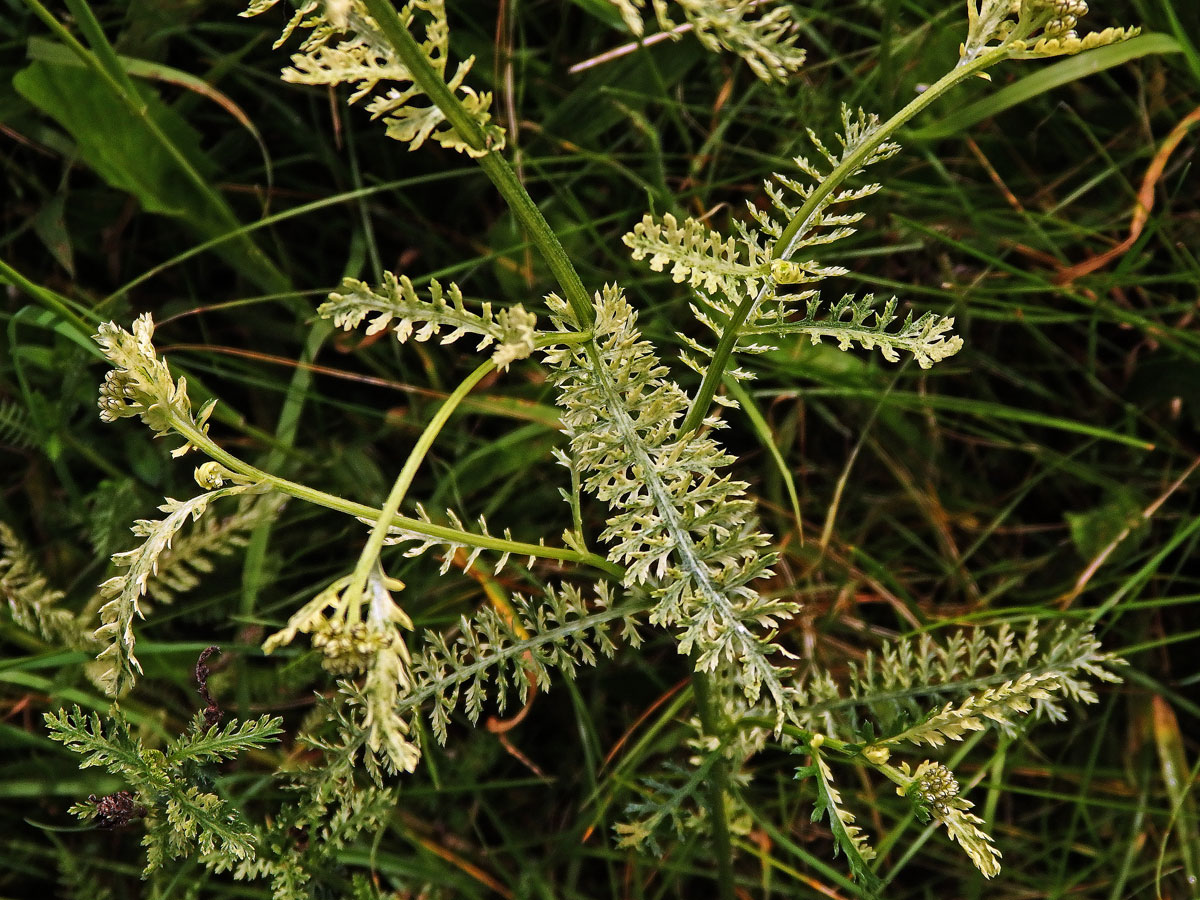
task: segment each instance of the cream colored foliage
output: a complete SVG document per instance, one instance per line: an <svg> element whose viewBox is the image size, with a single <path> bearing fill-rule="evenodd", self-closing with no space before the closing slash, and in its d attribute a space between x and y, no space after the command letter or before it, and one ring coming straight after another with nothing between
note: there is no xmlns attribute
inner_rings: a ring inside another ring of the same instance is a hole
<svg viewBox="0 0 1200 900"><path fill-rule="evenodd" d="M447 121L444 111L431 101L359 0L338 0L326 3L308 2L295 11L275 45L279 47L298 30L307 33L281 77L292 83L316 85L352 84L351 103L370 97L367 107L373 118L383 119L388 135L416 150L428 140L477 158L504 147L504 132L490 118L491 93L474 91L465 81L474 63L474 56L461 61L448 78L449 31L444 0L408 0L397 11L415 37L419 26L425 30L418 42L427 63L455 95L487 138L486 147L475 147ZM242 15L255 16L275 6L271 0L257 0Z"/></svg>
<svg viewBox="0 0 1200 900"><path fill-rule="evenodd" d="M787 3L765 0L677 0L671 5L664 0L652 0L653 15L662 31L677 39L682 30L671 14L679 14L705 48L713 52L728 51L742 58L758 78L764 81L785 81L801 68L805 59L805 50L796 47L797 27ZM620 13L627 27L640 37L646 29L643 15L646 0L610 0Z"/></svg>

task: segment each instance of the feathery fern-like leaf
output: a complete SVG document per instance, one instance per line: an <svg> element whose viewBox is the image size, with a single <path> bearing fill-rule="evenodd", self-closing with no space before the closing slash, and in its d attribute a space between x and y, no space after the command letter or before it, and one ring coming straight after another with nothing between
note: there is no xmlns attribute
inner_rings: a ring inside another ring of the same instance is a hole
<svg viewBox="0 0 1200 900"><path fill-rule="evenodd" d="M902 778L912 779L906 787L898 787L897 792L909 798L914 804L918 818L925 822L931 818L944 825L951 840L956 841L984 876L990 879L999 873L1001 855L988 834L981 828L985 821L970 811L974 804L959 795L959 784L950 771L942 764L927 760L920 763L914 773L906 762L899 768Z"/></svg>
<svg viewBox="0 0 1200 900"><path fill-rule="evenodd" d="M812 776L817 789L817 798L812 815L813 822L827 818L834 841L835 855L839 850L844 856L862 891L873 896L883 884L867 864L877 856L861 828L855 824L855 816L844 807L840 793L834 783L833 774L820 749L820 740L815 740L803 749L811 755L812 764L798 769L796 773L797 780Z"/></svg>
<svg viewBox="0 0 1200 900"><path fill-rule="evenodd" d="M704 825L702 797L714 766L720 761L720 751L711 751L688 770L668 763L665 774L675 776L672 782L660 775L643 778L637 788L640 798L626 805L624 820L613 825L619 848L645 849L655 854L661 853L661 843L677 841L688 831Z"/></svg>
<svg viewBox="0 0 1200 900"><path fill-rule="evenodd" d="M617 638L634 647L642 641L635 621L645 611L646 603L635 600L615 605L608 585L598 582L590 605L575 586L548 589L540 602L514 596L512 619L489 607L481 608L470 620L463 618L457 636L449 640L444 633L427 633L425 646L412 662L413 689L399 701L398 713L415 714L427 705L434 736L444 745L451 714L460 704L472 724L480 718L485 700L490 696L502 714L513 692L523 704L533 686L545 691L551 686L551 669L572 675L579 666L594 666L599 658L614 655ZM620 622L619 634L613 627Z"/></svg>
<svg viewBox="0 0 1200 900"><path fill-rule="evenodd" d="M959 704L949 703L923 721L876 744L906 741L919 745L923 743L936 747L944 744L946 740L961 740L969 732L986 730L985 720L1011 731L1016 728L1018 718L1030 712L1035 702L1049 700L1062 688L1062 678L1057 672L1045 672L1035 675L1025 672L1016 679L971 695Z"/></svg>
<svg viewBox="0 0 1200 900"><path fill-rule="evenodd" d="M234 485L205 493L184 501L167 498L167 502L158 508L167 515L161 520L138 520L132 528L134 534L145 539L139 548L112 556L114 564L126 568L126 572L109 579L100 586L100 593L105 602L100 608L101 624L94 636L104 647L96 659L109 661L109 667L100 680L104 688L111 696L118 696L132 685L142 669L134 653L135 637L133 631L133 621L144 616L139 602L157 569L159 557L170 547L175 534L190 520L197 521L214 499L260 489L254 485Z"/></svg>
<svg viewBox="0 0 1200 900"><path fill-rule="evenodd" d="M733 237L724 237L703 222L689 217L681 223L669 212L659 218L647 213L623 239L635 260L645 260L652 270L658 272L667 270L676 283L687 282L695 287L711 293L728 291L731 285L745 284L750 290L757 290L759 284L771 278L771 258L756 241L739 242Z"/></svg>
<svg viewBox="0 0 1200 900"><path fill-rule="evenodd" d="M349 691L361 716L361 727L364 734L366 751L381 761L387 770L396 773L414 771L420 760L421 753L419 745L412 735L413 730L405 719L397 713L397 707L414 689L410 655L400 634L392 628L387 645L377 649L368 664L361 691L355 689Z"/></svg>
<svg viewBox="0 0 1200 900"><path fill-rule="evenodd" d="M1091 704L1098 699L1091 683L1120 681L1113 670L1122 660L1103 650L1090 629L1060 622L1047 631L1034 620L1019 634L1006 622L993 629L956 630L940 638L928 633L887 642L851 668L844 687L828 673L812 666L797 691L798 719L804 726L853 739L857 710L869 713L881 735L875 743L882 745L921 734L922 723L929 723L930 735L950 736L940 729L993 725L1011 737L1025 713L1058 721L1065 718L1062 699Z"/></svg>
<svg viewBox="0 0 1200 900"><path fill-rule="evenodd" d="M256 853L242 861L216 855L204 861L217 872L231 870L236 880L270 878L272 900L310 900L314 895L313 883L321 884L337 873L339 853L359 834L376 832L387 824L396 808L399 791L397 787L383 788L356 780L357 759L353 756L328 750L320 764L291 773L291 788L298 800L283 806L267 825L257 828L255 836ZM337 892L330 885L328 893Z"/></svg>
<svg viewBox="0 0 1200 900"><path fill-rule="evenodd" d="M868 350L878 349L888 362L898 362L900 352L909 352L924 369L956 353L962 346L961 338L950 334L954 319L926 313L915 321L910 314L897 330L888 330L895 320L896 298L877 308L872 294L859 299L849 295L823 309L818 292L812 288L792 293L780 292L784 285L812 286L827 278L847 274L844 268L811 259L796 261L794 257L799 251L811 251L851 235L863 213L838 211L878 191L879 184L835 191L817 203L788 247L777 246L789 222L799 217L801 208L828 173L871 140L880 126L878 118L843 106L839 153L830 150L811 129L808 134L817 151L817 162L800 156L794 162L812 180L809 184L777 173L763 186L771 205L766 211L749 204L750 222L735 221L736 236L723 237L704 223L690 218L680 223L670 214L644 217L624 239L634 258L647 261L653 271L669 270L673 281L689 283L696 291L693 313L718 341L734 323L738 307L749 302L749 312L737 328L736 353L757 353L774 348L777 338L799 333L816 342L832 336L843 350L856 345ZM679 335L697 354L684 354L684 362L703 375L712 351L705 343ZM859 171L894 154L900 147L884 141L862 161ZM728 373L735 378L750 378L748 371L735 367ZM794 318L795 304L806 303L806 313L801 319Z"/></svg>
<svg viewBox="0 0 1200 900"><path fill-rule="evenodd" d="M264 715L256 720L231 720L222 728L216 725L209 727L205 724L204 713L199 713L189 729L171 741L164 752L168 765L177 765L187 762L202 764L210 764L234 758L240 753L253 749L257 750L276 740L282 731L280 718Z"/></svg>
<svg viewBox="0 0 1200 900"><path fill-rule="evenodd" d="M955 319L927 312L914 321L911 311L897 329L888 330L896 318L897 299L893 297L879 307L873 294L866 294L860 299L848 294L824 310L818 297L809 298L803 319L789 321L790 304L781 300L776 311L764 310L756 325L745 327L740 332L750 340L796 334L806 336L815 345L826 337L835 340L842 351L856 345L868 351L878 349L885 360L895 363L900 360L899 352L908 352L921 368L925 369L956 354L963 345L962 338L950 334Z"/></svg>
<svg viewBox="0 0 1200 900"><path fill-rule="evenodd" d="M172 859L193 854L218 855L231 860L243 859L254 853L253 831L233 807L216 794L203 790L184 773L182 765L230 757L243 750L261 747L281 732L281 719L264 716L257 721L199 733L204 717L196 717L188 734L171 745L169 754L145 747L134 735L119 708L114 705L104 721L96 712L88 716L76 706L43 715L50 738L83 756L81 767L102 766L124 779L135 793L146 817L143 843L147 850L146 874ZM85 818L95 814L96 808L83 803L72 810Z"/></svg>
<svg viewBox="0 0 1200 900"><path fill-rule="evenodd" d="M94 649L94 643L81 625L75 613L59 605L64 593L51 587L45 575L41 572L28 548L7 524L0 522L0 596L5 600L13 621L17 626L54 644L79 649Z"/></svg>
<svg viewBox="0 0 1200 900"><path fill-rule="evenodd" d="M163 808L163 825L148 827L143 843L147 849L147 873L162 866L166 861L195 854L206 855L219 854L241 859L254 853L253 832L233 807L218 796L195 785L190 785L168 791Z"/></svg>
<svg viewBox="0 0 1200 900"><path fill-rule="evenodd" d="M203 516L191 530L174 537L158 557L153 570L145 585L144 597L159 603L172 603L178 595L196 589L216 567L215 558L232 555L247 544L250 531L265 517L277 513L286 499L280 495L269 495L248 503L244 502L239 510L226 517ZM107 600L102 589L85 605L84 612L99 610ZM139 603L139 607L145 612L145 603Z"/></svg>
<svg viewBox="0 0 1200 900"><path fill-rule="evenodd" d="M98 713L85 714L77 705L70 710L63 709L45 713L44 718L51 739L60 742L69 750L83 756L80 768L105 766L112 774L127 776L133 772L143 775L156 783L161 777L160 767L147 765L142 756L140 745L131 734L126 721L117 709L111 710L108 718L103 721Z"/></svg>
<svg viewBox="0 0 1200 900"><path fill-rule="evenodd" d="M457 541L433 537L393 525L389 527L385 545L391 546L408 544L403 555L412 558L423 555L434 549L440 549L442 560L439 570L440 574L445 575L458 559L462 559L462 569L467 572L473 567L483 550L480 546L461 543ZM445 509L445 516L455 530L465 530L463 520L453 509ZM487 537L492 537L485 517L481 514L476 521L474 533ZM422 504L416 503L416 519L422 523L434 524L432 518ZM511 553L501 552L493 566L493 573L498 574L508 562ZM502 536L508 540L512 539L511 530L506 528ZM544 538L539 538L539 545L544 544ZM374 524L365 520L365 524ZM531 558L529 564L534 564Z"/></svg>
<svg viewBox="0 0 1200 900"><path fill-rule="evenodd" d="M323 652L323 666L333 673L350 676L366 673L362 687L344 682L342 692L348 695L357 714L365 748L377 763L392 772L413 772L421 756L418 746L410 739L408 722L394 712L397 703L412 690L411 659L399 629L412 630L412 621L394 601L390 591L403 589L403 583L387 577L377 562L361 590L356 590L354 574L337 579L290 617L286 626L263 642L266 654L292 641L300 632L311 634L313 646Z"/></svg>
<svg viewBox="0 0 1200 900"><path fill-rule="evenodd" d="M30 420L30 415L25 408L13 402L0 399L0 446L22 450L31 448L36 444L37 432Z"/></svg>
<svg viewBox="0 0 1200 900"><path fill-rule="evenodd" d="M704 47L713 52L728 51L741 57L760 80L767 81L784 81L801 68L805 59L805 50L796 47L797 24L786 4L755 0L678 0L675 5ZM637 35L642 35L645 28L642 13L646 0L609 0L618 8L626 25ZM652 0L653 11L661 30L677 38L680 31L665 0Z"/></svg>
<svg viewBox="0 0 1200 900"><path fill-rule="evenodd" d="M466 333L478 336L477 352L495 343L492 360L503 370L513 361L527 357L533 352L536 333L536 317L518 305L493 313L491 304L485 301L479 314L466 308L459 287L452 283L444 290L437 280L431 280L428 300L419 295L408 277L385 272L383 284L378 292L357 279L345 278L340 289L318 308L318 314L333 321L336 326L350 331L369 316L371 320L365 333L371 335L391 326L397 338L402 343L413 337L419 341L429 340L445 328L449 331L440 337L441 344L451 344Z"/></svg>
<svg viewBox="0 0 1200 900"><path fill-rule="evenodd" d="M545 354L559 392L563 427L585 488L610 506L611 513L600 539L610 544L609 559L626 567L624 582L629 587L648 585L656 604L649 619L655 624L679 628L679 652L694 655L697 668L705 672L728 666L750 699L766 689L782 716L787 705L783 673L770 658L783 652L771 639L771 629L795 610L795 603L762 597L751 584L769 573L773 557L766 548L770 540L758 530L752 502L744 497L745 484L720 473L732 460L709 436L693 433L681 435L677 428L688 401L637 329L637 316L617 287L607 287L596 295L596 318L591 345L550 349ZM553 295L548 300L561 328L576 327L565 304Z"/></svg>
<svg viewBox="0 0 1200 900"><path fill-rule="evenodd" d="M985 824L982 818L969 811L974 806L971 802L957 796L949 805L948 810L938 819L946 828L951 840L957 842L979 871L987 878L995 877L1000 871L1000 852L994 845L990 836L981 826Z"/></svg>
<svg viewBox="0 0 1200 900"><path fill-rule="evenodd" d="M352 103L370 95L367 107L373 118L382 118L389 137L409 144L413 151L428 140L473 156L481 156L504 147L504 131L490 120L491 93L477 93L464 82L474 63L474 56L461 61L447 78L449 30L444 0L408 0L396 11L411 31L419 21L424 33L417 41L427 61L488 137L488 147L478 150L461 137L440 108L427 97L360 0L344 0L335 4L309 0L296 10L275 46L280 47L297 29L308 32L282 77L287 82L314 85L353 84ZM255 0L242 16L259 15L276 4L270 0Z"/></svg>

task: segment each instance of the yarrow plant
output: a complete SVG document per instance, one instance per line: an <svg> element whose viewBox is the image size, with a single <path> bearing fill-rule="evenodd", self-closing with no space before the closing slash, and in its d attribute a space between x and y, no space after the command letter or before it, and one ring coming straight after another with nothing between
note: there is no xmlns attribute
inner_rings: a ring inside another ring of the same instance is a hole
<svg viewBox="0 0 1200 900"><path fill-rule="evenodd" d="M471 88L472 57L453 65L445 0L309 0L288 13L277 48L299 38L283 79L304 85L346 85L393 138L413 150L429 142L478 161L558 282L557 293L504 308L468 304L459 285L431 281L427 290L389 272L378 286L349 278L316 312L339 327L418 341L462 342L488 354L446 400L420 435L380 507L361 505L258 468L220 446L209 433L212 403L193 409L186 385L154 349L152 317L102 325L95 339L112 366L99 395L104 421L138 416L155 434L183 440L172 456L208 456L195 474L202 493L162 505L163 518L135 524L141 546L113 558L126 571L105 583L98 630L103 687L116 699L133 688L142 670L136 652L142 602L173 539L228 498L292 497L352 516L367 528L358 560L264 639L266 654L307 640L336 688L306 741L325 756L318 774L293 772L298 802L261 828L228 814L221 799L190 784L185 764L258 747L279 732L276 719L210 729L198 722L164 754L139 746L116 706L106 720L74 711L47 716L52 734L95 764L150 785L135 796L111 799L103 816L148 816L149 867L196 848L210 868L271 879L277 896L304 896L316 853L284 839L290 828L320 829L331 849L378 821L395 798L392 779L419 766L430 739L445 744L457 710L474 724L488 703L520 700L662 629L690 661L695 714L692 758L671 761L681 778L650 780L616 835L624 847L652 846L689 830L713 844L719 897L732 898L736 862L730 833L753 756L770 743L791 750L817 796L815 809L865 894L881 884L871 840L839 784L838 767L857 766L890 782L922 821L938 822L987 878L1000 872L1001 851L938 749L985 729L1015 736L1031 718L1063 719L1064 701L1095 702L1095 683L1115 680L1118 663L1086 628L1002 625L895 639L837 675L807 657L785 631L802 607L791 593L763 587L779 566L775 541L758 522L754 500L719 438L738 402L722 385L753 380L755 356L799 339L935 367L963 349L952 318L868 293L824 296L824 282L848 275L838 248L862 219L887 162L903 151L895 139L903 126L958 84L1006 62L1077 54L1134 37L1135 28L1078 33L1088 9L1080 0L968 0L965 40L948 72L889 118L845 106L838 135L807 131L812 150L762 184L766 205L749 205L724 234L702 218L647 213L623 238L633 257L686 289L695 321L681 326L683 369L672 365L641 329L639 313L617 283L585 287L567 253L504 157L506 133L493 119L491 94ZM421 506L402 516L417 469L449 418L477 384L501 370L540 363L554 386L564 440L555 455L571 478L571 529L534 544L464 522L450 510L441 525ZM763 81L785 81L805 60L788 4L651 0L612 0L629 31L644 37L648 19L676 37L690 29L706 48L734 53ZM552 582L504 596L445 630L418 633L404 603L404 584L385 570L385 546L518 582L525 576L513 560L552 561L560 567ZM31 610L19 546L6 541L5 591L14 609ZM278 14L276 0L256 0L245 15ZM603 527L588 531L591 508L602 510Z"/></svg>

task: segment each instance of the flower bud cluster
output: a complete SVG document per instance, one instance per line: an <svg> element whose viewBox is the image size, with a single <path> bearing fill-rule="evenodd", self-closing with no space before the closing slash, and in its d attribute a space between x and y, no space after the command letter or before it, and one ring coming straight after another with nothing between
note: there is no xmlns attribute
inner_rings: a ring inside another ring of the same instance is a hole
<svg viewBox="0 0 1200 900"><path fill-rule="evenodd" d="M169 404L177 389L164 362L157 359L152 343L153 324L149 314L143 314L133 324L132 332L126 331L112 322L102 324L94 338L115 367L107 373L101 388L98 403L102 420L110 424L120 418L138 415L147 416L157 407ZM156 424L148 422L157 432Z"/></svg>
<svg viewBox="0 0 1200 900"><path fill-rule="evenodd" d="M1088 13L1088 4L1082 0L1057 0L1053 5L1055 17L1048 22L1043 28L1043 36L1047 38L1059 38L1068 41L1078 38L1074 29L1080 19Z"/></svg>
<svg viewBox="0 0 1200 900"><path fill-rule="evenodd" d="M130 332L111 322L101 324L94 338L106 358L113 364L100 389L98 404L102 421L109 423L125 417L138 416L157 436L164 436L178 430L181 423L187 423L203 433L207 431L206 422L212 411L214 401L209 401L197 413L193 413L185 378L174 380L166 361L157 356L152 341L154 325L151 317L147 312L136 319ZM178 458L193 448L189 442L171 453Z"/></svg>
<svg viewBox="0 0 1200 900"><path fill-rule="evenodd" d="M924 761L918 767L913 776L914 780L905 793L919 808L930 813L939 819L945 818L951 811L951 802L958 796L960 785L948 768L939 763Z"/></svg>
<svg viewBox="0 0 1200 900"><path fill-rule="evenodd" d="M361 622L350 624L334 619L312 635L312 646L323 653L322 666L334 675L352 675L366 670L378 653L391 647L396 637L394 632L381 631Z"/></svg>
<svg viewBox="0 0 1200 900"><path fill-rule="evenodd" d="M1026 58L1071 55L1131 39L1140 33L1140 29L1135 27L1125 28L1111 27L1098 32L1091 32L1080 38L1074 30L1067 30L1056 36L1042 36L1029 48L1022 47L1015 49L1028 50Z"/></svg>
<svg viewBox="0 0 1200 900"><path fill-rule="evenodd" d="M127 371L110 370L106 375L100 390L98 404L102 421L109 424L120 418L140 413L141 409L135 384Z"/></svg>

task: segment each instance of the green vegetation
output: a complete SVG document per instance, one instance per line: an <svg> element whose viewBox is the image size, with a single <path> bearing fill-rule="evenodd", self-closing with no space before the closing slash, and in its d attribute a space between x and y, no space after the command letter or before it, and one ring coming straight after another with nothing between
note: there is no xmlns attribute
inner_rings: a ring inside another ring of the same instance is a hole
<svg viewBox="0 0 1200 900"><path fill-rule="evenodd" d="M0 449L8 475L0 502L1 896L512 897L1191 896L1199 877L1193 642L1196 438L1200 344L1190 337L1197 299L1195 183L1185 177L1200 117L1200 11L1170 1L968 0L769 2L578 0L571 4L256 0L240 18L225 4L13 0L1 28L6 191L0 277L7 284L0 377Z"/></svg>

